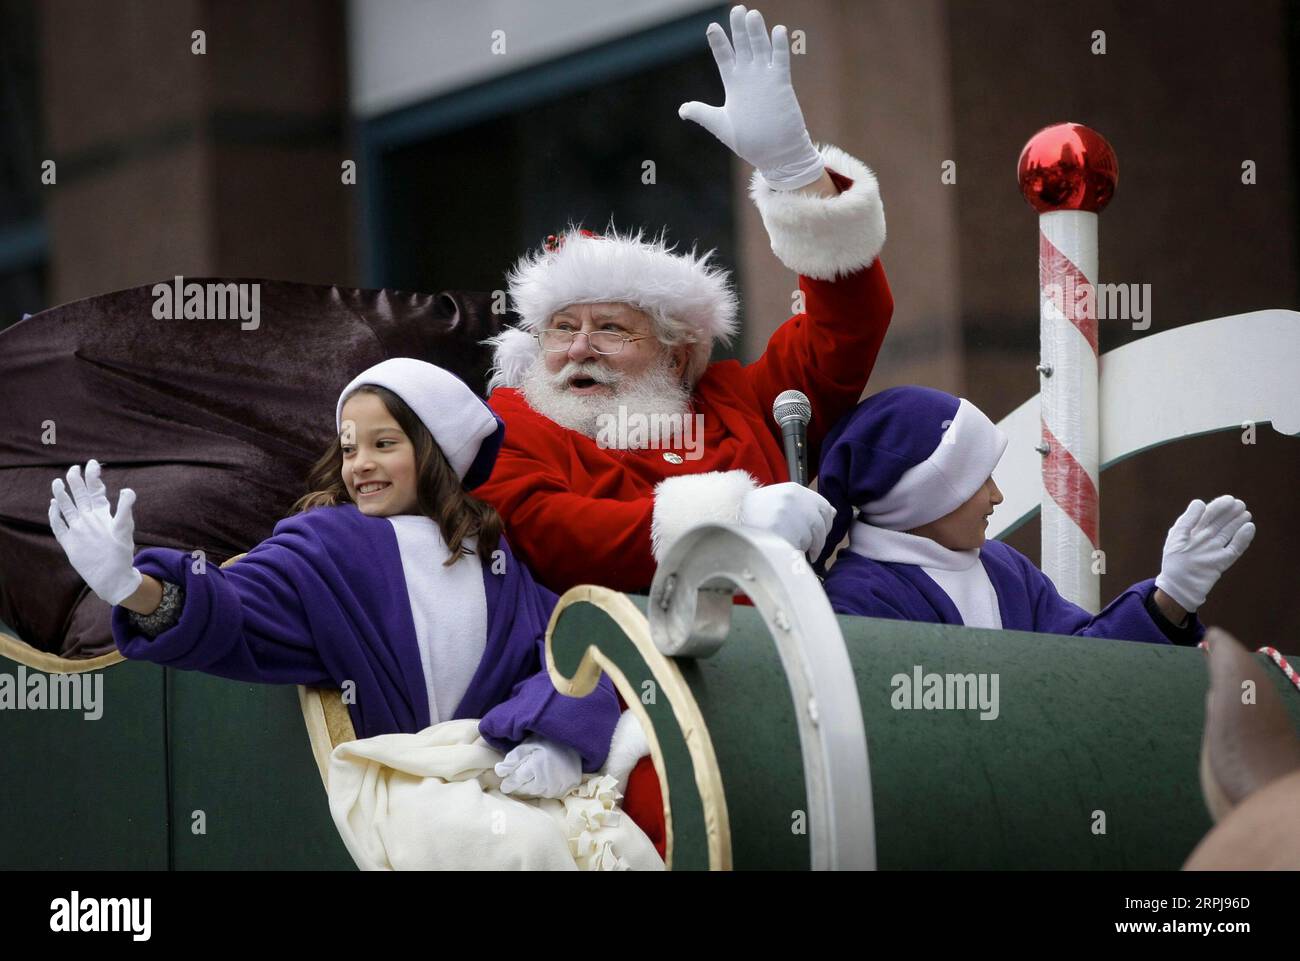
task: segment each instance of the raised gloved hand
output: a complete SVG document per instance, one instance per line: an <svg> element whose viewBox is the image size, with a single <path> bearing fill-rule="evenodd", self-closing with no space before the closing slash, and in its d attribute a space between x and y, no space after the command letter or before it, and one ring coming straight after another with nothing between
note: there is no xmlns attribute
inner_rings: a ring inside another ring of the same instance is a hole
<svg viewBox="0 0 1300 961"><path fill-rule="evenodd" d="M582 779L582 766L580 753L570 746L534 734L512 750L493 769L502 780L501 789L503 793L537 797L560 798L580 784Z"/></svg>
<svg viewBox="0 0 1300 961"><path fill-rule="evenodd" d="M134 549L132 509L136 496L130 488L120 491L116 516L111 513L99 463L93 459L86 464L84 480L79 465L72 466L67 473L67 490L62 479L56 478L52 484L53 497L49 507L49 522L54 535L71 563L94 593L113 606L133 594L142 582L142 575L133 566Z"/></svg>
<svg viewBox="0 0 1300 961"><path fill-rule="evenodd" d="M1166 540L1161 571L1154 583L1186 611L1193 612L1203 605L1210 590L1222 574L1242 555L1253 539L1256 529L1243 501L1224 494L1207 505L1199 499L1193 500L1171 528Z"/></svg>
<svg viewBox="0 0 1300 961"><path fill-rule="evenodd" d="M823 496L797 483L785 482L756 489L746 494L742 500L738 521L742 525L765 529L783 538L799 551L810 554L814 559L820 555L835 514L834 508Z"/></svg>
<svg viewBox="0 0 1300 961"><path fill-rule="evenodd" d="M812 144L791 82L789 41L785 26L776 26L769 38L762 14L738 5L731 10L731 42L717 22L709 25L706 35L719 70L725 91L725 104L719 108L696 101L684 103L679 109L679 117L701 125L757 170L774 190L793 190L819 180L825 167L821 156Z"/></svg>

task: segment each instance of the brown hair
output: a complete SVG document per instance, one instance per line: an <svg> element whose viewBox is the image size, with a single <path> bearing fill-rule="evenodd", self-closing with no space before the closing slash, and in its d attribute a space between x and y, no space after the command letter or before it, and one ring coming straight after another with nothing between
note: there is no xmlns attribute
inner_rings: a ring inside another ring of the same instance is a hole
<svg viewBox="0 0 1300 961"><path fill-rule="evenodd" d="M488 562L499 545L503 523L496 509L468 493L424 424L402 399L387 389L372 385L362 385L347 396L371 392L378 397L414 445L418 510L437 524L451 555L444 564L448 566L470 551L463 544L468 537L477 536L477 554L484 563ZM292 513L319 507L353 502L341 477L342 443L337 433L327 450L309 471L307 482L308 492L293 505Z"/></svg>

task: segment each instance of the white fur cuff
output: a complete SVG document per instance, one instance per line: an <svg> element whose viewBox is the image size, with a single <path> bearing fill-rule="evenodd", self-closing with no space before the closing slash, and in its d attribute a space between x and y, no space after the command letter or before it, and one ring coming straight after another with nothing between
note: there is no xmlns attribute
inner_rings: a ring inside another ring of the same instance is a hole
<svg viewBox="0 0 1300 961"><path fill-rule="evenodd" d="M818 148L828 168L853 180L853 186L837 197L822 197L801 192L772 190L756 170L751 178L750 195L759 210L769 235L773 252L785 265L799 274L815 279L830 281L869 266L879 254L886 237L885 217L876 177L866 165L837 147L823 144Z"/></svg>
<svg viewBox="0 0 1300 961"><path fill-rule="evenodd" d="M731 470L673 477L661 481L655 488L651 533L652 547L656 563L660 563L673 543L689 529L705 522L737 524L744 496L761 486L744 470Z"/></svg>
<svg viewBox="0 0 1300 961"><path fill-rule="evenodd" d="M619 792L625 794L630 774L642 757L649 754L650 750L645 732L634 712L630 708L622 713L612 735L608 756L601 773L614 777L617 782Z"/></svg>

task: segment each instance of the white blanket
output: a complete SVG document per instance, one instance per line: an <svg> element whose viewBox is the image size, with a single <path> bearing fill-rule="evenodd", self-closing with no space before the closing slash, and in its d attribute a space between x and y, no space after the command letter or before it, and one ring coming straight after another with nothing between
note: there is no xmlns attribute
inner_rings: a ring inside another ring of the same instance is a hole
<svg viewBox="0 0 1300 961"><path fill-rule="evenodd" d="M519 798L501 793L494 767L503 757L479 737L477 720L467 719L438 723L416 734L392 734L344 743L334 749L329 767L330 812L350 854L362 870L662 870L664 865L647 836L618 807L617 778L608 774L590 775L562 800Z"/></svg>

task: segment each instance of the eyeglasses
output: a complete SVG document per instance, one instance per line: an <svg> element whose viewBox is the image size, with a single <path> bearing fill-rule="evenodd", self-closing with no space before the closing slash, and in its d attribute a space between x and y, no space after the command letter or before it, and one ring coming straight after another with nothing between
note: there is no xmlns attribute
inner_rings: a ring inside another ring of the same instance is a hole
<svg viewBox="0 0 1300 961"><path fill-rule="evenodd" d="M534 338L538 340L543 349L550 352L559 352L569 350L576 336L580 334L586 336L590 347L593 352L604 355L618 354L626 343L647 339L650 335L629 336L613 331L602 330L589 333L585 331L553 328L533 333Z"/></svg>

